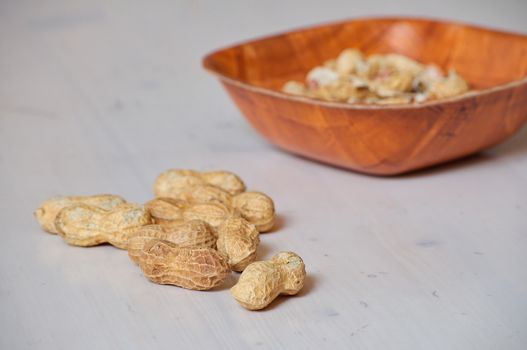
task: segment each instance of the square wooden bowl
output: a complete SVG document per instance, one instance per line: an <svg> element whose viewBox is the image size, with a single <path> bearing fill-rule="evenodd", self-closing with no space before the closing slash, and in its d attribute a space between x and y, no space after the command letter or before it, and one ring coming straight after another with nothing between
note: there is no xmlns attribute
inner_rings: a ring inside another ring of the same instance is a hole
<svg viewBox="0 0 527 350"><path fill-rule="evenodd" d="M370 174L385 175L400 174L466 156L498 144L516 132L527 119L527 36L456 23L412 18L365 18L318 26L266 37L216 51L205 57L203 63L205 68L217 76L242 112L254 127L271 142L290 152L320 161ZM424 63L435 63L443 69L455 68L469 83L474 91L459 97L416 104L396 105L358 105L334 102L327 102L285 94L280 91L284 83L290 80L302 81L309 70L330 58L335 58L344 48L358 48L367 54L382 53L400 53Z"/></svg>

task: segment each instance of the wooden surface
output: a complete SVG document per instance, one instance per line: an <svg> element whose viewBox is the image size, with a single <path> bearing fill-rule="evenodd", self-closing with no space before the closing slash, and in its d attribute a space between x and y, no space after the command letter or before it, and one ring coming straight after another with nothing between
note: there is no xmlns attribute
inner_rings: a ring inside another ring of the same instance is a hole
<svg viewBox="0 0 527 350"><path fill-rule="evenodd" d="M214 52L204 59L204 66L221 79L232 98L254 127L270 141L291 152L335 165L370 174L383 175L396 175L466 156L498 144L515 133L527 121L527 36L449 22L398 17L394 18L362 18L312 27L252 41ZM467 80L473 91L463 96L417 104L378 106L328 102L280 93L282 86L289 80L303 81L310 70L329 59L337 57L342 50L349 47L356 48L369 55L375 54L398 53L427 64L438 64L444 72L454 69Z"/></svg>
<svg viewBox="0 0 527 350"><path fill-rule="evenodd" d="M416 1L366 3L343 1L323 6L318 2L292 1L277 9L278 3L216 2L183 1L166 3L111 1L0 2L0 214L2 245L0 257L0 349L384 349L525 349L527 340L527 128L506 143L479 156L407 176L385 179L360 175L315 163L279 151L255 133L214 79L201 69L200 58L211 49L244 39L318 22L371 13L426 14L475 22L526 32L526 2L502 1L494 8L491 2L449 0L426 4ZM278 231L262 236L260 255L264 259L283 249L292 249L304 258L309 276L305 289L296 297L279 299L265 312L250 312L238 306L226 289L210 292L195 292L148 282L124 252L109 246L90 248L69 247L57 237L41 232L31 213L47 197L59 194L117 193L139 203L151 199L153 180L161 171L174 166L202 169L226 168L242 175L250 189L264 190L275 199L280 220Z"/></svg>

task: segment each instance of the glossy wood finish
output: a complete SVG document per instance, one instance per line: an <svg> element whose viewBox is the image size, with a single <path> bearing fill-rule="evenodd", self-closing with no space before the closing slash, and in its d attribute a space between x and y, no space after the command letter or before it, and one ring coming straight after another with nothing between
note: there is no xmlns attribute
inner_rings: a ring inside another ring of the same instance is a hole
<svg viewBox="0 0 527 350"><path fill-rule="evenodd" d="M203 62L205 68L218 76L242 112L259 132L272 142L288 151L320 161L366 173L381 175L395 175L469 155L497 144L515 133L527 119L527 36L454 23L404 18L376 18L372 19L359 19L300 30L256 40L214 52L206 57ZM445 70L454 67L477 90L462 97L416 105L390 106L365 106L326 102L291 96L281 93L280 88L288 79L302 80L309 70L327 59L336 57L341 50L348 47L358 48L368 54L393 52L406 55L424 63L435 63Z"/></svg>

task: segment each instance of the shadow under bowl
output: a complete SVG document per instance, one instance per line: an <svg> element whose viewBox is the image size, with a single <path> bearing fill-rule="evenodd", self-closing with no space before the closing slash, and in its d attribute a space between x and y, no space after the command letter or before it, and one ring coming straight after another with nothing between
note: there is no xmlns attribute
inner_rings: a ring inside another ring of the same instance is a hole
<svg viewBox="0 0 527 350"><path fill-rule="evenodd" d="M382 175L396 175L467 156L500 143L515 133L527 119L527 36L451 22L411 18L367 18L346 21L302 29L255 40L213 52L203 59L204 67L217 76L241 111L253 126L268 140L287 151L323 162L369 174ZM468 81L473 91L458 97L416 104L396 105L360 105L323 101L284 94L280 90L284 83L290 80L302 81L309 70L327 60L336 57L344 48L358 48L366 54L399 53L426 64L433 63L445 70L453 68Z"/></svg>

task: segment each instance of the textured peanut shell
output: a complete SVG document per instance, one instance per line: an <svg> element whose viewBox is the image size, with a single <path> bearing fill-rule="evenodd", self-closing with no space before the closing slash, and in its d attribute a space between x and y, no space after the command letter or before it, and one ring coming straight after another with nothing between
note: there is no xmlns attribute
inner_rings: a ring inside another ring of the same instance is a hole
<svg viewBox="0 0 527 350"><path fill-rule="evenodd" d="M189 289L200 290L208 290L223 284L230 272L227 262L220 253L213 249L209 248L202 248L180 247L173 243L163 240L153 239L145 244L139 258L138 263L146 277L155 283L164 284L170 284Z"/></svg>
<svg viewBox="0 0 527 350"><path fill-rule="evenodd" d="M215 231L224 220L232 216L239 216L239 213L227 205L219 203L191 203L178 199L162 197L149 201L146 205L150 212L155 223L163 225L178 224L185 221L196 220L204 221Z"/></svg>
<svg viewBox="0 0 527 350"><path fill-rule="evenodd" d="M260 192L244 192L233 197L232 202L232 207L238 211L245 220L254 225L259 232L266 232L272 229L275 221L275 209L273 200L268 196Z"/></svg>
<svg viewBox="0 0 527 350"><path fill-rule="evenodd" d="M454 71L451 71L448 76L444 79L433 84L430 90L430 95L435 98L441 99L442 98L446 98L454 96L459 95L469 90L469 87L466 81Z"/></svg>
<svg viewBox="0 0 527 350"><path fill-rule="evenodd" d="M255 262L249 265L242 273L237 284L231 288L231 292L234 298L244 307L250 310L259 310L265 308L280 294L289 295L297 294L303 288L306 273L304 263L298 255L292 252L281 252L268 261Z"/></svg>
<svg viewBox="0 0 527 350"><path fill-rule="evenodd" d="M148 225L140 228L129 237L128 244L128 253L131 259L137 263L142 250L145 244L152 239L159 239L168 241L173 243L180 247L191 247L216 248L216 238L207 224L198 220L190 221L172 225Z"/></svg>
<svg viewBox="0 0 527 350"><path fill-rule="evenodd" d="M217 246L218 251L227 257L230 268L234 271L242 271L251 263L255 260L256 256L257 248L259 244L259 234L255 227L242 218L231 217L224 221L218 228L217 233L218 237Z"/></svg>
<svg viewBox="0 0 527 350"><path fill-rule="evenodd" d="M186 188L200 185L204 185L207 183L201 178L201 174L197 171L181 169L170 169L160 174L156 179L154 185L154 194L158 197L176 197Z"/></svg>
<svg viewBox="0 0 527 350"><path fill-rule="evenodd" d="M250 223L255 225L259 232L266 232L272 229L275 221L275 211L273 199L261 192L244 192L233 196L220 188L210 185L201 185L183 189L177 193L173 193L174 197L168 198L158 198L146 204L152 207L159 207L158 211L165 207L169 206L166 202L181 203L180 201L196 204L217 203L230 207L236 211ZM164 218L168 217L168 212L172 212L171 219L180 219L180 212L174 208L171 210L167 209L163 210ZM168 220L160 218L160 215L151 210L156 223L160 223Z"/></svg>
<svg viewBox="0 0 527 350"><path fill-rule="evenodd" d="M181 222L183 219L183 214L184 210L188 207L188 203L183 201L172 198L161 197L152 200L146 203L145 206L149 211L152 217L154 223L159 224L165 224L173 222Z"/></svg>
<svg viewBox="0 0 527 350"><path fill-rule="evenodd" d="M239 216L239 214L230 207L219 203L200 203L191 205L183 212L183 216L184 220L201 220L205 222L211 226L215 230L228 218L234 216Z"/></svg>
<svg viewBox="0 0 527 350"><path fill-rule="evenodd" d="M54 197L47 200L40 205L40 207L35 210L34 214L41 227L46 231L50 233L57 234L58 232L55 226L55 220L58 213L64 208L71 205L81 203L99 208L101 209L110 210L121 204L126 203L125 199L119 196L107 194L97 194L99 195L85 196L68 196Z"/></svg>
<svg viewBox="0 0 527 350"><path fill-rule="evenodd" d="M236 175L230 172L222 171L200 172L182 169L170 169L160 174L154 184L154 192L157 197L172 197L179 198L182 192L191 187L205 185L209 184L220 188L233 195L245 191L245 186L242 180Z"/></svg>
<svg viewBox="0 0 527 350"><path fill-rule="evenodd" d="M129 236L133 234L139 227L150 224L152 221L149 213L144 206L128 203L124 203L110 210L106 210L84 204L77 204L63 208L58 214L55 221L55 225L60 236L69 244L79 246L92 246L104 243L109 243L121 249L126 249Z"/></svg>
<svg viewBox="0 0 527 350"><path fill-rule="evenodd" d="M183 200L187 202L194 203L218 203L227 205L231 205L232 195L226 191L218 187L211 185L200 185L186 188L177 194L177 196L171 198Z"/></svg>
<svg viewBox="0 0 527 350"><path fill-rule="evenodd" d="M244 182L238 176L231 172L225 171L210 171L201 173L202 179L207 183L223 189L232 195L234 195L245 191L246 188Z"/></svg>

